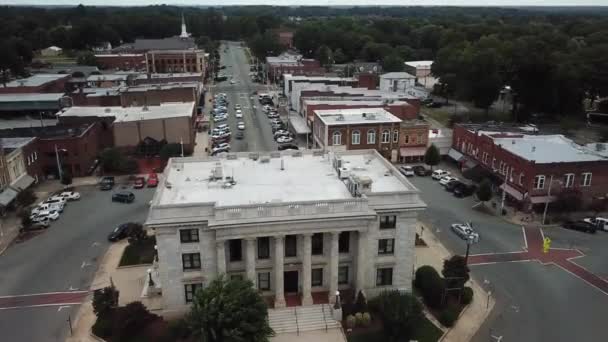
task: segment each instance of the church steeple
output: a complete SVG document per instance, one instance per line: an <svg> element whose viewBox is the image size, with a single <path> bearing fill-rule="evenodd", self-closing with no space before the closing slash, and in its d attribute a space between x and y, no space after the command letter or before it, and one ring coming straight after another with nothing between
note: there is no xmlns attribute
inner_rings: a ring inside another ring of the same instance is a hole
<svg viewBox="0 0 608 342"><path fill-rule="evenodd" d="M190 36L187 31L185 20L183 13L182 12L182 16L181 31L180 38L189 38Z"/></svg>

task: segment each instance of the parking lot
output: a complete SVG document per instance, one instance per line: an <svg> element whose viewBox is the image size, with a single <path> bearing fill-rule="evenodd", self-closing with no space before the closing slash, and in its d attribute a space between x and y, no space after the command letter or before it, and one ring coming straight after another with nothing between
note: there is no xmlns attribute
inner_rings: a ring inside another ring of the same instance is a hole
<svg viewBox="0 0 608 342"><path fill-rule="evenodd" d="M535 260L527 262L494 263L485 265L471 266L473 277L497 298L497 305L489 320L483 326L472 341L487 341L491 329L494 336L503 336L503 341L602 341L596 336L602 336L605 324L599 318L608 313L608 295L577 276L553 264L543 264ZM522 227L508 222L502 218L472 208L477 202L474 196L462 198L457 198L429 176L425 177L414 176L408 178L420 191L429 208L420 216L421 220L450 251L464 256L467 243L450 229L451 224L470 222L479 234L479 242L471 246L471 255L519 252L526 248L527 242L523 235ZM608 243L608 232L599 232L592 234L569 230L559 227L543 228L544 235L552 240L551 248L574 248L586 255L571 261L604 279L608 279L608 251L605 247ZM436 168L446 168L445 164ZM460 179L460 174L452 173Z"/></svg>
<svg viewBox="0 0 608 342"><path fill-rule="evenodd" d="M97 265L107 249L108 245L107 237L116 225L126 222L144 222L147 215L149 202L154 192L154 188L132 189L130 185L128 189L136 195L133 203L120 203L111 201L112 195L122 189L118 185L111 191L100 191L96 186L83 186L75 189L81 194L81 199L68 203L60 217L51 223L50 227L39 235L10 247L0 258L0 296L3 300L4 306L0 308L0 331L2 331L2 340L11 341L54 341L63 340L69 330L67 320L70 315L73 319L78 306L67 299L65 305L46 306L52 295L56 301L62 298L69 298L70 294L88 290Z"/></svg>

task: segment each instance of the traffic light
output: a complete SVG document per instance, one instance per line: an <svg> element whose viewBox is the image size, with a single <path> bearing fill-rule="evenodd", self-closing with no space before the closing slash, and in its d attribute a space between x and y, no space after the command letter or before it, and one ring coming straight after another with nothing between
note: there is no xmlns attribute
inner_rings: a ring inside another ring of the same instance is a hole
<svg viewBox="0 0 608 342"><path fill-rule="evenodd" d="M543 239L543 253L548 253L550 248L551 242L550 238L547 238L547 237Z"/></svg>

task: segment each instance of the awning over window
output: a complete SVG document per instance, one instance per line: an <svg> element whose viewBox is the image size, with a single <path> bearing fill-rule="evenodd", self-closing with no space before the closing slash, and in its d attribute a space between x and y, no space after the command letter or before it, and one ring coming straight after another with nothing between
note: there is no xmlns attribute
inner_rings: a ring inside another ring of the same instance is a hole
<svg viewBox="0 0 608 342"><path fill-rule="evenodd" d="M289 117L289 124L297 134L307 134L311 133L311 131L307 124L305 119L300 116L296 114L290 114Z"/></svg>
<svg viewBox="0 0 608 342"><path fill-rule="evenodd" d="M474 160L470 159L466 159L466 161L464 163L463 168L467 169L471 169L477 166L479 164Z"/></svg>
<svg viewBox="0 0 608 342"><path fill-rule="evenodd" d="M500 187L500 189L504 190L506 193L510 195L514 198L519 201L523 200L524 196L520 191L509 185L505 183L503 183Z"/></svg>
<svg viewBox="0 0 608 342"><path fill-rule="evenodd" d="M451 149L448 152L448 156L452 158L454 160L458 162L463 158L464 158L464 155L458 151L453 148L449 148Z"/></svg>
<svg viewBox="0 0 608 342"><path fill-rule="evenodd" d="M15 198L17 196L18 192L13 189L9 187L7 187L1 192L0 193L0 206L5 207L9 205Z"/></svg>
<svg viewBox="0 0 608 342"><path fill-rule="evenodd" d="M400 148L400 157L405 157L424 156L426 152L426 147L404 147Z"/></svg>
<svg viewBox="0 0 608 342"><path fill-rule="evenodd" d="M27 174L24 174L16 180L11 184L11 187L19 191L21 191L27 189L30 185L34 183L34 178Z"/></svg>

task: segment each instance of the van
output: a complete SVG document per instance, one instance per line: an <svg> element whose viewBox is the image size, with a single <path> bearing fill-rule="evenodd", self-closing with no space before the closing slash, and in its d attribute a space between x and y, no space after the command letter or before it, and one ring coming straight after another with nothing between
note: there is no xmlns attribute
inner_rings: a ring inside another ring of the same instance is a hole
<svg viewBox="0 0 608 342"><path fill-rule="evenodd" d="M432 179L437 180L439 180L445 177L450 175L451 174L447 171L443 171L445 170L438 169L438 170L433 171L432 175Z"/></svg>
<svg viewBox="0 0 608 342"><path fill-rule="evenodd" d="M135 198L134 194L130 192L125 191L123 192L118 192L113 194L112 197L112 202L132 203L133 202Z"/></svg>

